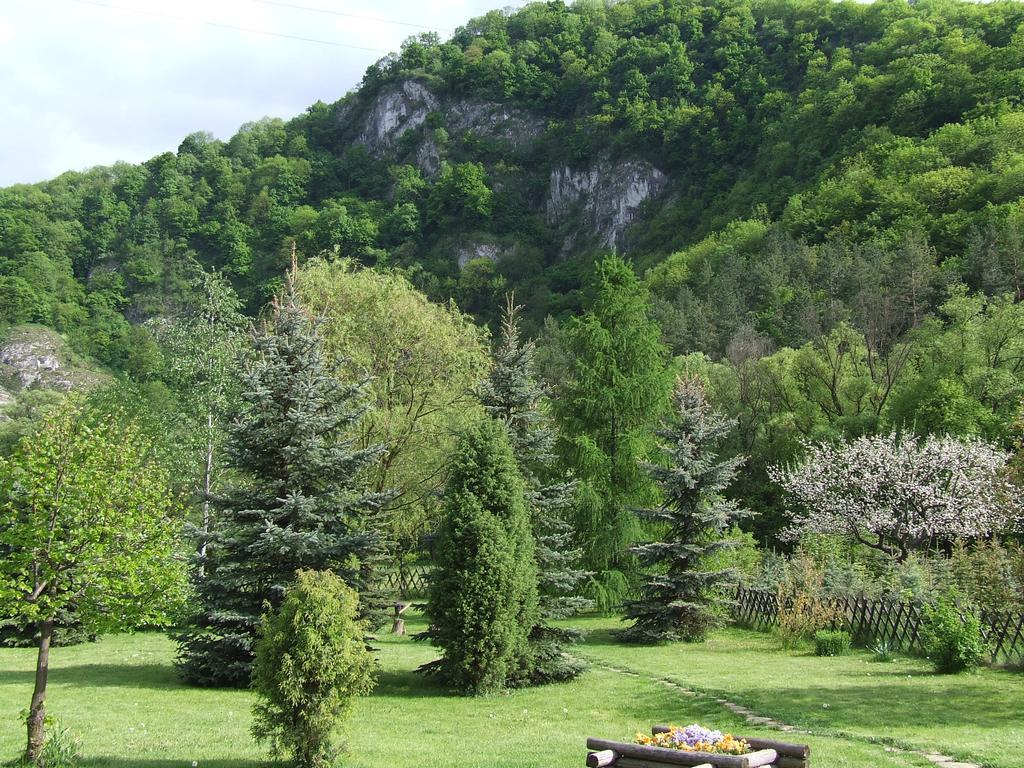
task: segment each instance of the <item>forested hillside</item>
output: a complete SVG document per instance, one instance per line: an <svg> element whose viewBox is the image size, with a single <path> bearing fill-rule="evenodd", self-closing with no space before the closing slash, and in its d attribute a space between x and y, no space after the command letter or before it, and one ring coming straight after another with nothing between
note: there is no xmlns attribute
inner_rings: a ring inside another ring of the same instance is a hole
<svg viewBox="0 0 1024 768"><path fill-rule="evenodd" d="M141 382L160 377L161 356L146 320L175 313L194 300L193 262L227 274L251 316L278 290L294 242L300 262L321 255L400 272L435 301L453 298L461 309L494 328L505 293L514 288L549 379L558 381L568 345L558 323L590 307L594 295L585 287L597 256L610 250L625 255L643 278L665 347L684 365L705 372L717 402L741 420L735 449L754 456L743 492L765 511L773 507L763 471L768 462L792 457L800 440L907 426L923 432L949 430L1012 443L1024 357L1024 318L1015 303L1024 295L1022 199L1024 195L1024 5L1016 2L831 2L827 0L629 0L617 3L534 3L512 13L495 11L467 23L446 41L424 34L368 69L360 87L333 104L316 103L300 117L249 122L226 142L198 131L177 148L139 165L121 164L0 190L0 317L6 325L42 324L62 333L76 354Z"/></svg>

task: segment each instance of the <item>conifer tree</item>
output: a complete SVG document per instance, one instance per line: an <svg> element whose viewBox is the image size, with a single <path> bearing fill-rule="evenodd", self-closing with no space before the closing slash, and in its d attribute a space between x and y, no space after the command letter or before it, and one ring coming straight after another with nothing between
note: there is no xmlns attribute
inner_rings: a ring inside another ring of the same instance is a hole
<svg viewBox="0 0 1024 768"><path fill-rule="evenodd" d="M596 575L587 587L601 609L609 611L617 607L632 585L637 570L628 549L641 538L642 529L630 508L656 500L656 489L637 464L650 446L652 429L666 401L670 386L665 367L666 350L661 342L659 326L649 316L648 292L628 264L618 256L610 256L597 264L593 286L594 298L591 309L581 317L573 318L566 327L566 344L572 359L568 377L556 387L553 411L559 431L558 449L561 459L579 481L574 525L583 551L582 566Z"/></svg>
<svg viewBox="0 0 1024 768"><path fill-rule="evenodd" d="M735 546L735 541L723 537L726 530L740 518L750 514L722 496L742 462L742 457L720 459L716 449L736 423L718 414L706 400L702 383L697 377L678 380L673 397L674 415L658 433L669 461L666 467L646 462L645 469L661 489L664 500L659 508L637 512L666 531L662 540L643 543L632 549L642 564L648 568L647 580L641 589L639 598L625 605L625 619L632 619L634 624L619 635L630 642L701 641L720 620L730 601L723 596L720 588L734 576L733 569L707 570L707 559L716 552Z"/></svg>
<svg viewBox="0 0 1024 768"><path fill-rule="evenodd" d="M573 545L573 530L566 518L574 500L575 482L558 471L554 451L556 434L542 402L547 393L535 374L535 343L520 338L519 309L510 295L505 308L501 328L501 342L494 352L492 371L481 387L481 401L490 415L506 425L514 455L524 480L526 500L531 520L537 568L540 622L531 630L530 638L534 659L533 681L538 683L569 679L583 671L585 664L565 652L566 646L579 640L580 632L551 626L543 621L573 615L592 606L593 602L579 595L581 583L588 574L578 567L582 551Z"/></svg>
<svg viewBox="0 0 1024 768"><path fill-rule="evenodd" d="M213 501L215 510L204 567L206 576L197 584L200 611L192 626L179 635L179 667L183 677L194 684L248 686L261 617L268 606L278 608L298 569L331 570L363 595L363 617L373 604L372 575L379 548L374 522L382 497L365 491L360 480L361 471L378 457L380 448L356 450L346 436L363 415L362 384L342 384L328 365L317 325L296 303L291 278L282 296L274 302L272 316L253 337L253 351L243 375L243 391L229 430L225 456L234 478Z"/></svg>
<svg viewBox="0 0 1024 768"><path fill-rule="evenodd" d="M460 439L445 492L444 517L438 539L436 555L437 564L428 599L427 616L431 624L426 636L443 651L443 658L420 669L437 674L458 690L479 695L530 681L533 661L527 635L537 622L536 566L522 482L504 426L487 418L467 430Z"/></svg>

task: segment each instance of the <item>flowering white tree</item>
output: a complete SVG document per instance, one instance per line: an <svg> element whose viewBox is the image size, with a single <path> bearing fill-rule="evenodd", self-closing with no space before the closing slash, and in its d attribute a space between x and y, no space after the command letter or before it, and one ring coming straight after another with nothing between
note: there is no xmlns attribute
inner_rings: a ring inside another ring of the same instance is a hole
<svg viewBox="0 0 1024 768"><path fill-rule="evenodd" d="M1006 479L1005 469L1010 455L984 440L931 435L920 443L912 439L900 440L895 434L861 437L850 443L807 445L807 453L797 464L769 469L770 477L782 486L796 504L787 533L793 539L806 532L846 533L902 562L910 552L938 539L973 538L1011 527L1020 517L1021 503L1020 491Z"/></svg>

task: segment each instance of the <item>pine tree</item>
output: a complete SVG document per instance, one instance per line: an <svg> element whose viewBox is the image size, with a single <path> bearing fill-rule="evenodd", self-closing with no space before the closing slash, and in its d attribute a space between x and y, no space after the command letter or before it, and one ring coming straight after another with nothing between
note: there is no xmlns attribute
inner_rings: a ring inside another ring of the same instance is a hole
<svg viewBox="0 0 1024 768"><path fill-rule="evenodd" d="M669 386L659 328L649 317L648 293L627 262L612 255L597 264L592 309L582 316L571 320L565 329L567 347L573 359L567 380L557 385L552 405L559 432L559 455L579 482L574 525L583 553L582 567L596 574L587 587L602 610L609 611L617 607L632 585L637 570L628 549L641 538L642 530L630 508L656 500L656 490L637 464L651 443L651 429L667 400Z"/></svg>
<svg viewBox="0 0 1024 768"><path fill-rule="evenodd" d="M506 425L515 458L524 479L526 500L531 519L537 568L540 622L531 629L530 638L534 659L533 683L570 679L584 671L585 664L566 653L565 647L581 639L579 631L551 626L543 621L571 616L592 606L593 602L579 595L580 584L589 574L577 567L582 551L573 546L574 531L566 518L574 500L575 482L558 472L554 453L555 431L541 401L547 393L535 374L535 344L521 339L518 309L510 296L502 319L501 342L495 351L492 371L481 387L481 401L490 415Z"/></svg>
<svg viewBox="0 0 1024 768"><path fill-rule="evenodd" d="M532 655L527 635L537 622L536 566L522 482L504 426L488 418L464 432L454 458L444 500L444 517L438 538L435 570L426 611L431 627L425 635L442 650L443 658L424 666L421 671L436 673L458 690L479 694L526 683L532 675Z"/></svg>
<svg viewBox="0 0 1024 768"><path fill-rule="evenodd" d="M675 419L658 432L663 448L670 461L666 467L648 463L644 467L663 492L664 502L659 508L640 511L640 516L661 526L665 531L664 539L639 545L633 549L640 562L648 568L648 579L640 591L640 598L625 605L625 618L634 620L633 625L619 633L622 638L631 642L702 641L708 630L718 623L730 603L720 588L735 576L733 569L707 570L708 557L735 544L723 534L738 519L750 514L722 496L743 461L742 457L720 460L716 449L736 423L718 414L705 399L703 384L696 378L678 380L674 394Z"/></svg>
<svg viewBox="0 0 1024 768"><path fill-rule="evenodd" d="M328 365L316 323L297 305L290 279L283 296L274 303L272 316L253 337L254 351L243 375L243 391L229 430L225 456L235 480L213 499L215 512L204 567L205 577L196 584L201 609L192 626L179 635L179 668L184 678L195 684L248 686L261 617L267 606L278 608L298 569L331 570L363 595L363 618L368 616L374 603L372 575L380 544L375 531L375 515L383 497L365 492L359 480L362 470L379 456L380 449L355 450L346 436L363 415L362 384L342 384Z"/></svg>

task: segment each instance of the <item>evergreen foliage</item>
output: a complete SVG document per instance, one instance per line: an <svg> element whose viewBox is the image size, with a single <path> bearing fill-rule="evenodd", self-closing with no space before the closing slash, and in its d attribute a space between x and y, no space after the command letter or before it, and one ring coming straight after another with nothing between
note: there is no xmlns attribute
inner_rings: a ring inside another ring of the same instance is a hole
<svg viewBox="0 0 1024 768"><path fill-rule="evenodd" d="M360 473L380 455L380 447L354 448L348 435L364 414L362 383L341 383L327 362L316 322L296 303L290 280L282 298L275 302L271 317L254 336L252 353L243 376L243 390L228 434L227 463L234 473L232 481L214 500L215 510L203 577L197 584L200 609L191 626L179 636L179 669L184 678L194 684L248 686L255 642L265 604L278 608L298 569L332 570L366 597L362 613L379 624L383 615L373 595L373 573L380 546L374 517L384 495L364 491Z"/></svg>
<svg viewBox="0 0 1024 768"><path fill-rule="evenodd" d="M637 464L650 447L651 427L664 406L668 391L664 349L657 324L649 318L648 291L637 278L630 265L617 256L609 256L596 265L592 308L581 317L573 318L566 327L566 343L571 359L568 379L557 386L552 408L559 431L559 452L564 463L579 481L574 524L583 553L582 566L596 575L588 587L602 610L611 610L624 598L637 571L629 549L639 538L643 530L630 510L635 505L656 500L656 489Z"/></svg>
<svg viewBox="0 0 1024 768"><path fill-rule="evenodd" d="M519 309L509 295L502 320L500 343L494 351L492 371L481 387L480 396L487 413L507 426L513 453L524 480L526 501L530 512L537 569L540 623L533 627L530 636L534 659L533 680L539 683L573 678L585 669L582 662L566 653L565 647L579 639L580 633L572 629L555 627L542 621L568 617L592 606L593 602L579 595L582 582L589 575L577 566L582 553L573 543L574 533L567 517L573 503L575 483L558 471L554 447L556 435L544 401L546 390L536 376L535 363L536 345L521 337Z"/></svg>
<svg viewBox="0 0 1024 768"><path fill-rule="evenodd" d="M445 492L444 516L436 547L436 565L426 611L431 626L426 634L444 657L423 667L424 672L435 672L456 689L478 695L529 682L533 670L529 634L538 621L536 570L533 542L521 478L504 425L487 418L463 432Z"/></svg>
<svg viewBox="0 0 1024 768"><path fill-rule="evenodd" d="M720 442L734 426L734 422L718 414L706 400L702 383L696 378L678 379L673 397L674 411L672 420L659 431L663 449L669 459L667 466L647 463L646 469L662 491L664 501L659 508L640 511L639 515L665 533L662 538L633 548L639 560L648 568L647 579L637 599L626 603L625 618L633 620L633 625L621 632L622 639L633 642L702 641L709 630L720 622L730 601L723 597L721 587L736 575L732 569L709 570L706 561L714 554L737 543L723 534L747 512L723 496L743 458L719 459Z"/></svg>
<svg viewBox="0 0 1024 768"><path fill-rule="evenodd" d="M333 572L299 570L279 609L265 616L253 666L252 683L258 700L254 707L253 733L258 741L269 741L275 756L293 756L296 768L328 768L334 765L337 752L335 734L339 725L350 713L356 697L369 693L374 685L375 661L366 644L366 625L358 619L358 594Z"/></svg>

